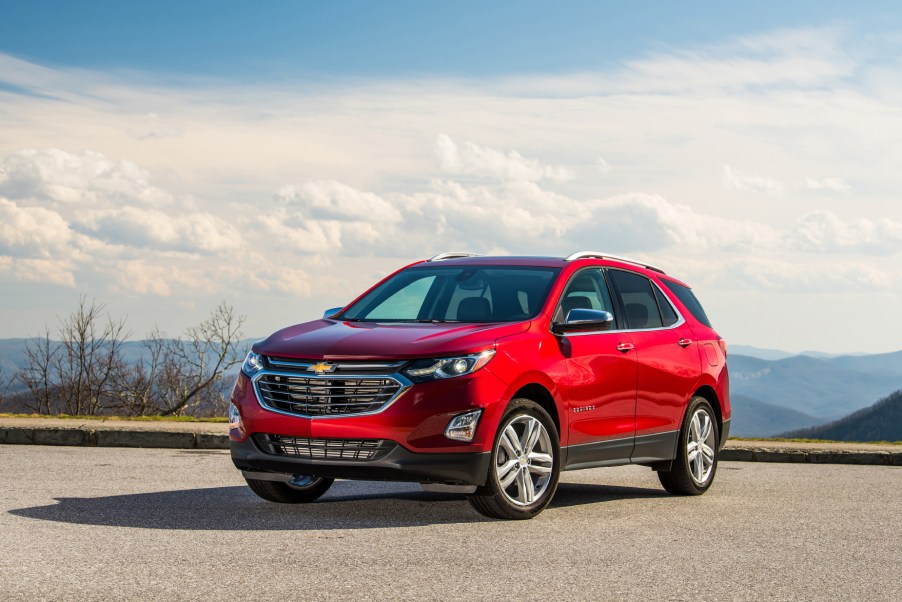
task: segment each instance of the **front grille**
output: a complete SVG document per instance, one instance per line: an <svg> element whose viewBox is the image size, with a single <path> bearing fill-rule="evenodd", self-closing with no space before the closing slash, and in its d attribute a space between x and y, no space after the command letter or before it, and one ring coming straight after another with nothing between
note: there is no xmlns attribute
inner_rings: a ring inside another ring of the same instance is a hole
<svg viewBox="0 0 902 602"><path fill-rule="evenodd" d="M356 460L361 461L378 459L386 455L398 445L394 442L389 440L367 439L314 439L270 434L258 435L254 438L264 452L274 455L313 459Z"/></svg>
<svg viewBox="0 0 902 602"><path fill-rule="evenodd" d="M344 415L374 412L382 408L402 390L402 383L393 378L379 377L348 377L336 376L327 378L263 373L256 381L261 403L275 410L306 416Z"/></svg>

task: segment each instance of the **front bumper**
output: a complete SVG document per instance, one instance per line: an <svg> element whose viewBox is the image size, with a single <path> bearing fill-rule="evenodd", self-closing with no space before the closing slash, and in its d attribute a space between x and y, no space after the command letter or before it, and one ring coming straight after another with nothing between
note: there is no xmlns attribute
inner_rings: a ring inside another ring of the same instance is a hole
<svg viewBox="0 0 902 602"><path fill-rule="evenodd" d="M276 412L260 404L252 381L241 372L232 393L231 400L241 414L242 428L229 431L232 442L239 443L256 434L270 434L319 439L379 439L397 442L412 454L462 454L491 451L495 431L503 413L506 385L488 370L484 368L470 375L439 381L413 385L383 409L373 413L310 417ZM455 416L475 410L482 411L475 437L470 442L451 440L445 436L445 429Z"/></svg>
<svg viewBox="0 0 902 602"><path fill-rule="evenodd" d="M415 453L399 445L383 457L373 460L345 460L310 458L299 458L267 454L259 448L251 437L243 441L231 440L231 456L236 468L244 471L277 473L348 479L402 481L483 486L486 481L490 460L490 452L444 453Z"/></svg>

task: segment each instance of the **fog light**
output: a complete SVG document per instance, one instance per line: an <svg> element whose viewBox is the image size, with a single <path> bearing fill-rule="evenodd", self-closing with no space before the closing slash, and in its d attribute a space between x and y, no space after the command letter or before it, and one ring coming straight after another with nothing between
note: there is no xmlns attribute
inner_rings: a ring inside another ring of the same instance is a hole
<svg viewBox="0 0 902 602"><path fill-rule="evenodd" d="M240 413L237 407L234 403L230 403L228 409L229 425L229 429L236 429L243 430L243 426Z"/></svg>
<svg viewBox="0 0 902 602"><path fill-rule="evenodd" d="M456 416L450 421L445 431L445 436L450 439L469 442L472 441L475 435L478 423L482 410L477 410Z"/></svg>

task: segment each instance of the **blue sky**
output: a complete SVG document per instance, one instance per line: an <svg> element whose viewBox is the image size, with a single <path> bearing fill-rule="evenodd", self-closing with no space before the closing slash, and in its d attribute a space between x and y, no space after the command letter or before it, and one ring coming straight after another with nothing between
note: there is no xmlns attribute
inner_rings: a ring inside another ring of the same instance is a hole
<svg viewBox="0 0 902 602"><path fill-rule="evenodd" d="M844 23L867 32L898 31L901 17L897 2L798 1L740 3L708 1L637 3L585 1L563 2L536 1L460 2L384 1L307 2L278 0L259 2L220 0L136 2L107 1L51 2L40 0L7 4L0 26L0 49L33 60L103 69L133 69L170 73L219 75L249 78L309 73L374 76L409 74L495 75L500 74L591 70L605 67L647 51L690 44L703 44L771 29Z"/></svg>
<svg viewBox="0 0 902 602"><path fill-rule="evenodd" d="M0 337L33 336L73 309L80 294L98 297L117 316L128 315L133 336L140 338L155 324L174 334L199 321L223 298L248 316L246 334L259 337L342 304L398 265L452 248L478 252L562 255L588 248L644 258L694 285L719 331L731 342L797 351L860 352L902 348L902 243L902 11L889 3L790 2L741 5L731 3L453 2L214 3L30 2L4 6L0 39ZM857 318L838 338L832 324Z"/></svg>

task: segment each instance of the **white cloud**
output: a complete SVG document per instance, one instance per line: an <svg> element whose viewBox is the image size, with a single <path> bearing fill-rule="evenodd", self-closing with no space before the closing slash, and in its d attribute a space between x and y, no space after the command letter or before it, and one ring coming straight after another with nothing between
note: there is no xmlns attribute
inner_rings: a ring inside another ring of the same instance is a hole
<svg viewBox="0 0 902 602"><path fill-rule="evenodd" d="M457 143L443 132L437 136L435 146L440 168L447 173L458 175L471 175L509 180L536 181L547 179L558 181L567 181L573 177L571 172L563 167L544 165L535 159L527 159L513 149L507 153L491 148L477 145L471 142Z"/></svg>
<svg viewBox="0 0 902 602"><path fill-rule="evenodd" d="M30 149L18 150L6 156L0 166L0 194L13 199L35 198L62 204L77 204L83 207L91 205L107 205L128 202L159 206L174 203L172 195L148 183L149 173L128 160L114 161L97 152L85 151L77 154L51 148L42 150Z"/></svg>
<svg viewBox="0 0 902 602"><path fill-rule="evenodd" d="M631 61L619 85L631 90L675 91L679 90L706 91L720 89L740 91L746 88L779 87L802 88L818 86L848 75L854 71L855 64L841 49L842 34L841 30L826 28L788 29L747 36L722 44L715 44L688 50L673 49L669 52L656 54L648 58Z"/></svg>
<svg viewBox="0 0 902 602"><path fill-rule="evenodd" d="M67 222L56 212L40 207L21 207L15 202L0 197L0 254L11 254L28 257L45 258L67 249L73 234Z"/></svg>
<svg viewBox="0 0 902 602"><path fill-rule="evenodd" d="M722 279L737 290L826 294L837 292L891 291L902 282L898 273L894 273L869 264L850 260L840 260L825 264L820 262L802 261L788 261L771 257L749 257L729 261L725 266L726 277Z"/></svg>
<svg viewBox="0 0 902 602"><path fill-rule="evenodd" d="M603 174L607 174L611 171L612 167L603 157L596 157L596 169Z"/></svg>
<svg viewBox="0 0 902 602"><path fill-rule="evenodd" d="M783 185L777 180L773 178L755 173L748 173L737 170L728 165L723 165L722 182L727 189L745 192L761 193L772 196L782 196L784 191Z"/></svg>
<svg viewBox="0 0 902 602"><path fill-rule="evenodd" d="M792 247L809 252L820 252L880 254L891 255L902 251L902 222L897 222L884 218L873 220L864 218L844 219L829 211L818 211L803 216L796 224L789 236L789 242Z"/></svg>
<svg viewBox="0 0 902 602"><path fill-rule="evenodd" d="M821 178L806 178L799 184L802 188L810 190L837 192L848 192L853 189L844 179L836 177L825 177Z"/></svg>
<svg viewBox="0 0 902 602"><path fill-rule="evenodd" d="M48 284L71 288L75 287L76 283L73 271L75 267L73 263L65 260L26 258L16 258L5 256L0 256L0 279L4 273L11 275L14 280L19 282Z"/></svg>
<svg viewBox="0 0 902 602"><path fill-rule="evenodd" d="M87 213L80 218L91 233L102 240L123 245L154 250L174 250L179 251L213 253L241 248L241 236L235 228L221 219L207 213L170 213L143 207L125 206L120 208Z"/></svg>
<svg viewBox="0 0 902 602"><path fill-rule="evenodd" d="M277 199L290 206L295 207L303 214L316 219L332 219L352 221L400 221L400 214L391 204L375 194L361 191L332 180L325 181L312 181L299 185L286 185L277 194Z"/></svg>

